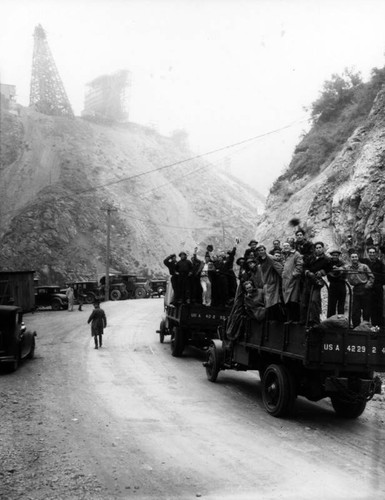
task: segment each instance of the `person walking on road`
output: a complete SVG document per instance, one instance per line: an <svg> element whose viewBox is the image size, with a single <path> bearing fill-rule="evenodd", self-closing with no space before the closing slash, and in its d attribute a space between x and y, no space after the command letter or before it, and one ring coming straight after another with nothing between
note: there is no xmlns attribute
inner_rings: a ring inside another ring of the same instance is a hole
<svg viewBox="0 0 385 500"><path fill-rule="evenodd" d="M88 324L91 323L91 334L94 338L95 345L95 349L98 349L98 346L102 348L102 337L104 329L107 325L107 321L105 313L103 309L101 309L99 303L95 301L94 305L94 309L91 314L88 320ZM99 339L99 345L97 344Z"/></svg>

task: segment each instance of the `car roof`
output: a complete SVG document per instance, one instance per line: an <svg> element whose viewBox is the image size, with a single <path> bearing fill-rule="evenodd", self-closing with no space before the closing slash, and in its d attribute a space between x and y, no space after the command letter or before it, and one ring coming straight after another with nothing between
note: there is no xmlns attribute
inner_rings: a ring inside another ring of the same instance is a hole
<svg viewBox="0 0 385 500"><path fill-rule="evenodd" d="M60 286L58 285L41 285L34 288L41 288L39 289L46 288L60 288Z"/></svg>

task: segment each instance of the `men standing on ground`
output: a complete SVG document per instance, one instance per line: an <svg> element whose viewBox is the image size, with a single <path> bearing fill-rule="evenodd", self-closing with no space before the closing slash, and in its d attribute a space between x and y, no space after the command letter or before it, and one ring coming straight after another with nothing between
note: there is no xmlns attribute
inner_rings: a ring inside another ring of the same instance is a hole
<svg viewBox="0 0 385 500"><path fill-rule="evenodd" d="M341 259L342 252L337 249L333 249L330 253L332 270L326 275L329 282L328 307L327 316L328 317L335 315L337 309L337 314L343 315L345 312L346 288L346 273L344 267L344 263Z"/></svg>
<svg viewBox="0 0 385 500"><path fill-rule="evenodd" d="M100 308L99 302L94 302L94 309L91 314L88 320L88 324L91 323L91 335L94 337L95 349L98 349L98 339L99 341L99 347L102 347L102 336L107 325L107 321L106 316L104 310Z"/></svg>
<svg viewBox="0 0 385 500"><path fill-rule="evenodd" d="M68 302L68 311L73 311L74 299L74 290L72 285L70 284L67 289L66 291L66 295Z"/></svg>
<svg viewBox="0 0 385 500"><path fill-rule="evenodd" d="M282 288L283 298L285 306L287 319L289 321L298 322L300 318L300 284L303 271L303 257L299 252L291 248L290 243L286 242L282 245L283 264L282 279Z"/></svg>
<svg viewBox="0 0 385 500"><path fill-rule="evenodd" d="M307 318L310 325L319 324L322 310L321 289L324 284L323 278L331 269L330 259L325 254L324 242L317 241L314 245L314 254L308 255L306 259L304 255L304 272L305 276L301 298L301 318L301 322L306 323Z"/></svg>
<svg viewBox="0 0 385 500"><path fill-rule="evenodd" d="M370 290L373 286L374 280L374 275L367 265L359 262L358 252L354 251L350 255L350 264L345 267L347 274L347 280L353 289L352 318L353 328L357 327L361 321L361 313L364 321L370 321Z"/></svg>
<svg viewBox="0 0 385 500"><path fill-rule="evenodd" d="M383 297L384 299L383 286L385 283L385 267L382 261L378 257L378 253L376 248L373 246L367 249L367 251L369 258L362 261L370 268L370 269L374 276L374 281L373 286L370 290L369 294L370 300L370 317L372 325L377 326L383 326L384 322L383 313Z"/></svg>

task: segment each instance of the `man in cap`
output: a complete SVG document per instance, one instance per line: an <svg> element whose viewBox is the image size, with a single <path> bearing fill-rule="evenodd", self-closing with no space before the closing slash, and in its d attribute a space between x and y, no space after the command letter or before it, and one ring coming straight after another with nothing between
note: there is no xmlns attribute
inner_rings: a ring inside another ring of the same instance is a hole
<svg viewBox="0 0 385 500"><path fill-rule="evenodd" d="M248 250L247 248L244 254L244 258L246 259L251 256L249 255L252 253L255 258L257 257L257 251L256 251L258 243L259 242L254 239L250 240L250 241L248 245L249 246Z"/></svg>
<svg viewBox="0 0 385 500"><path fill-rule="evenodd" d="M350 255L351 263L345 267L347 274L347 280L353 289L352 314L352 318L353 328L357 327L361 322L361 312L363 321L370 321L370 290L373 286L374 280L374 276L371 270L366 264L359 262L358 252L354 251Z"/></svg>
<svg viewBox="0 0 385 500"><path fill-rule="evenodd" d="M306 323L308 319L310 325L320 324L320 316L322 311L321 288L325 284L322 278L331 270L330 258L325 255L324 243L319 241L314 244L314 254L311 254L306 260L304 255L304 276L305 276L301 298L300 310L301 318L301 322Z"/></svg>
<svg viewBox="0 0 385 500"><path fill-rule="evenodd" d="M180 260L176 262L175 267L175 275L177 278L176 282L175 301L181 303L185 302L189 303L191 296L191 278L193 271L193 265L191 260L187 259L187 253L184 251L180 251L179 256Z"/></svg>
<svg viewBox="0 0 385 500"><path fill-rule="evenodd" d="M385 267L382 261L378 257L377 249L373 246L372 246L367 249L367 251L369 258L362 260L370 269L374 275L374 282L369 294L370 298L370 316L372 325L377 326L383 326L384 322L383 313L383 286L385 283Z"/></svg>
<svg viewBox="0 0 385 500"><path fill-rule="evenodd" d="M331 260L331 265L332 269L327 273L327 278L329 282L328 307L327 312L327 317L335 315L337 309L337 314L343 315L345 312L346 288L346 273L344 269L345 264L341 259L342 252L337 249L332 249L329 253Z"/></svg>

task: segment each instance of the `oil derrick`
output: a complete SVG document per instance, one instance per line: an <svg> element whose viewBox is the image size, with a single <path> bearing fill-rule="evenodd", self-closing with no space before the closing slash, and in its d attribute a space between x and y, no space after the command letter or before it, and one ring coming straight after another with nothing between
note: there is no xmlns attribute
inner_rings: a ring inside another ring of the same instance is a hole
<svg viewBox="0 0 385 500"><path fill-rule="evenodd" d="M46 33L40 24L35 28L34 35L34 44L30 93L30 106L42 113L50 115L74 117L72 109L61 80L46 38Z"/></svg>

